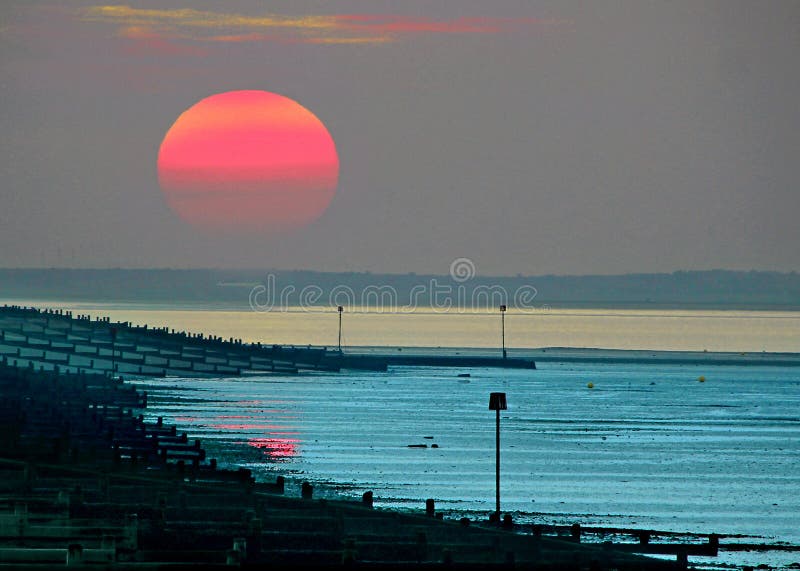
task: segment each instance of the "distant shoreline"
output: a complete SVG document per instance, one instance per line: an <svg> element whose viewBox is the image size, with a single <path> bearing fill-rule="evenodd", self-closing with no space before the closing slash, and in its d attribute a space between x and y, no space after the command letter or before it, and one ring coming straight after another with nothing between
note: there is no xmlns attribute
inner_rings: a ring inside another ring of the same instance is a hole
<svg viewBox="0 0 800 571"><path fill-rule="evenodd" d="M101 299L84 297L20 296L0 296L0 305L5 304L27 305L34 304L57 308L61 307L95 309L145 310L157 311L254 311L247 302L225 301L160 300L138 299ZM800 305L774 304L738 304L706 303L684 304L660 303L633 303L553 302L543 307L521 310L522 314L539 315L547 313L555 314L560 310L578 310L671 311L790 312L800 312ZM421 306L411 311L387 311L382 308L360 307L350 310L356 313L395 314L488 314L497 313L490 311L449 311L429 306ZM306 308L294 307L275 309L275 313L293 313L300 312L317 313L336 312L336 307L328 304L311 306ZM514 308L509 308L509 313L515 313Z"/></svg>
<svg viewBox="0 0 800 571"><path fill-rule="evenodd" d="M260 305L336 307L377 306L388 308L441 306L443 301L457 307L493 309L500 305L534 311L546 306L566 308L681 309L800 311L800 272L714 270L608 275L542 275L484 276L472 271L466 274L385 274L365 272L324 272L303 270L249 269L230 270L214 269L136 269L0 268L0 299L61 300L72 302L168 304L172 306L235 309L246 309L254 298Z"/></svg>

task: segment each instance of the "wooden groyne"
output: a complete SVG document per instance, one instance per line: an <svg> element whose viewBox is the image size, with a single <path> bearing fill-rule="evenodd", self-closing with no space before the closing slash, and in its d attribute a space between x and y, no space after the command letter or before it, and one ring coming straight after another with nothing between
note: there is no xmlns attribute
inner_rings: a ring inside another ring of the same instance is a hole
<svg viewBox="0 0 800 571"><path fill-rule="evenodd" d="M48 569L56 565L94 565L109 569L216 568L235 566L244 568L285 567L291 568L352 567L371 569L449 568L454 569L606 569L653 570L686 568L685 553L670 561L653 560L601 545L585 545L573 540L519 532L508 518L488 529L466 519L457 522L441 520L431 499L419 513L398 513L373 509L373 494L367 493L360 502L314 499L313 485L304 482L300 497L287 497L282 477L273 483L258 483L247 469L222 470L206 456L202 446L159 420L146 422L140 412L147 404L146 396L107 374L42 370L11 365L6 357L0 360L0 565L21 569Z"/></svg>

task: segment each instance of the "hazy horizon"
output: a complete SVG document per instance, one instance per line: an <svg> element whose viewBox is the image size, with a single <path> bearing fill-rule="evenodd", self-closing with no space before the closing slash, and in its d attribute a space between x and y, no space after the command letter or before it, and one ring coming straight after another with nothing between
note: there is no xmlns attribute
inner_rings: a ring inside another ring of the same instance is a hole
<svg viewBox="0 0 800 571"><path fill-rule="evenodd" d="M495 313L500 305L507 305L510 310L537 311L547 305L586 307L696 308L780 309L795 310L800 308L800 276L796 273L723 271L581 276L487 276L479 274L469 260L462 259L453 264L448 274L443 274L206 269L103 269L93 270L71 269L0 269L0 298L13 301L41 299L156 304L239 307L259 312L296 306L330 307L379 307L383 310L410 310L420 307L458 310L479 308Z"/></svg>

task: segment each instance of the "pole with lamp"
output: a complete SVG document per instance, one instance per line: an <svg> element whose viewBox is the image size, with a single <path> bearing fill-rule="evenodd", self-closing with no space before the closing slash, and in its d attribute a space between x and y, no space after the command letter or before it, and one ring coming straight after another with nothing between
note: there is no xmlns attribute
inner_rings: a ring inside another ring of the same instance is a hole
<svg viewBox="0 0 800 571"><path fill-rule="evenodd" d="M343 306L339 305L337 309L339 318L338 325L338 350L341 354L342 349L341 345L342 335L342 320Z"/></svg>
<svg viewBox="0 0 800 571"><path fill-rule="evenodd" d="M498 392L491 392L489 402L489 410L496 410L496 504L495 519L499 524L500 514L500 410L507 410L507 406L506 393Z"/></svg>
<svg viewBox="0 0 800 571"><path fill-rule="evenodd" d="M507 352L505 346L505 337L504 318L507 307L505 304L500 305L501 321L501 333L502 353L502 357L505 359L507 356Z"/></svg>

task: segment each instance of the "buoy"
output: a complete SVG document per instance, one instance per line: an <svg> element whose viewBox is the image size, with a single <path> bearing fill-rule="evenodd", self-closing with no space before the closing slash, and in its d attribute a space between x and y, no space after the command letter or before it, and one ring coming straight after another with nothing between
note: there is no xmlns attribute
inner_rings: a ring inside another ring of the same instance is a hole
<svg viewBox="0 0 800 571"><path fill-rule="evenodd" d="M705 376L702 376L702 375L698 377L698 381L702 383L703 382L705 382Z"/></svg>
<svg viewBox="0 0 800 571"><path fill-rule="evenodd" d="M587 385L587 388L592 389L594 388L594 384L591 382L590 381Z"/></svg>

